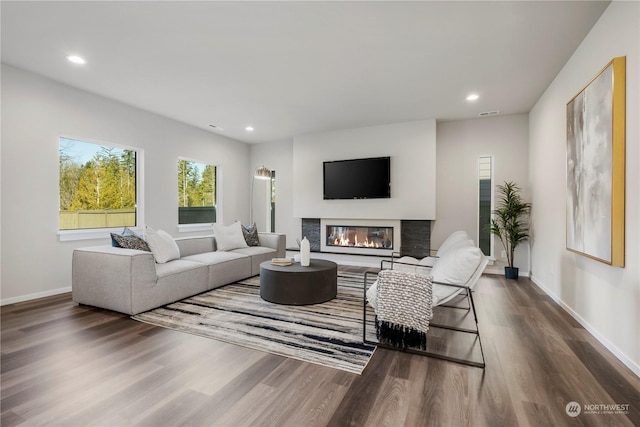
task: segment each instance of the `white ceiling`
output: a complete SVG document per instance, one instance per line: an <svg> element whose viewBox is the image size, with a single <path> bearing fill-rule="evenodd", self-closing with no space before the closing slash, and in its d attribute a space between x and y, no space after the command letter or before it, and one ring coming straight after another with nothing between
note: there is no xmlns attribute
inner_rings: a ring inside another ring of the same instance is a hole
<svg viewBox="0 0 640 427"><path fill-rule="evenodd" d="M501 114L524 113L530 110L605 9L609 2L584 1L442 2L268 2L215 2L211 1L101 2L15 2L1 1L2 62L217 133L249 143L279 140L307 133L423 119L451 120L477 118L482 111L499 110ZM88 62L83 66L72 65L65 59L68 54L82 55ZM473 91L481 98L470 104L464 98ZM243 130L248 124L255 127L253 134ZM210 123L225 129L217 132Z"/></svg>

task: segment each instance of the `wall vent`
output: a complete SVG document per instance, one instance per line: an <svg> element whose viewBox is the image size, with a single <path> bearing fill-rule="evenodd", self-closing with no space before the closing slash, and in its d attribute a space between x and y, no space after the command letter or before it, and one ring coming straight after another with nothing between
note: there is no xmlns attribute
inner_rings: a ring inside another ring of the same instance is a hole
<svg viewBox="0 0 640 427"><path fill-rule="evenodd" d="M488 111L479 113L479 116L483 117L488 116L490 116L499 114L499 110L495 110L493 111Z"/></svg>

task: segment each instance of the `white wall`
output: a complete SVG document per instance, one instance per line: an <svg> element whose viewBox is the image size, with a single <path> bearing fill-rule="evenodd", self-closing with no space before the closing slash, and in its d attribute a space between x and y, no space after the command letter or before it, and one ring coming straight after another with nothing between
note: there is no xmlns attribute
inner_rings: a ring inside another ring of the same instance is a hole
<svg viewBox="0 0 640 427"><path fill-rule="evenodd" d="M237 197L249 192L249 147L245 144L67 86L3 64L2 69L2 148L1 157L2 189L1 238L3 247L1 262L2 304L68 290L71 285L71 254L75 247L109 244L109 239L60 242L58 238L58 137L62 135L126 145L144 149L145 223L153 227L163 229L177 237L177 158L185 157L221 166L222 186L219 195L222 199L222 215L226 223L239 219L248 220L248 197Z"/></svg>
<svg viewBox="0 0 640 427"><path fill-rule="evenodd" d="M494 188L494 200L496 196L495 185L502 184L506 181L514 181L522 188L524 200L530 200L530 191L528 184L528 117L525 113L519 115L497 116L462 121L438 122L437 130L437 218L433 225L431 242L432 248L438 248L450 233L457 230L464 230L478 243L478 161L480 156L487 155L493 156ZM520 275L527 275L529 270L529 244L523 244L516 249L514 265L520 268ZM503 268L506 264L501 257L502 245L496 238L494 253L497 260L494 266L489 266L486 271L504 272Z"/></svg>
<svg viewBox="0 0 640 427"><path fill-rule="evenodd" d="M616 1L610 5L530 113L530 181L532 189L534 239L532 247L532 266L533 280L545 289L637 374L640 375L640 149L639 139L640 65L640 3ZM626 267L616 268L568 251L565 247L566 224L565 217L566 189L566 146L565 125L566 103L577 93L613 58L620 56L627 56L626 83L626 223L625 234Z"/></svg>
<svg viewBox="0 0 640 427"><path fill-rule="evenodd" d="M297 218L339 218L386 219L435 219L435 201L436 129L434 120L419 121L311 134L295 137L293 144L293 216ZM323 200L323 161L383 156L391 156L391 199L352 200Z"/></svg>
<svg viewBox="0 0 640 427"><path fill-rule="evenodd" d="M271 170L276 172L275 186L276 214L275 232L287 234L287 247L297 247L296 239L301 237L301 218L293 218L293 188L294 184L293 173L293 140L286 140L269 143L251 145L251 166L253 170L260 165L264 165ZM267 181L255 180L254 207L254 217L259 230L266 230L266 220L267 214L266 207Z"/></svg>
<svg viewBox="0 0 640 427"><path fill-rule="evenodd" d="M436 178L429 178L429 182L435 184L436 201L429 204L429 208L437 208L432 232L432 246L437 247L453 231L463 229L475 238L477 227L478 156L489 154L494 156L494 179L498 183L513 179L523 187L525 197L529 197L527 165L528 149L528 116L523 114L473 120L437 123L436 155L423 154L428 160L415 168L396 168L409 183L408 187L414 190L427 181L425 173L434 173ZM262 164L276 171L276 231L287 233L287 247L294 247L301 231L300 217L366 218L367 213L358 202L356 210L339 211L324 207L323 203L343 202L322 200L322 159L352 158L385 155L393 152L402 157L410 157L417 152L433 149L432 121L426 121L322 133L295 138L295 142L286 141L253 145L251 149L252 169ZM404 145L384 146L388 141L403 141L407 133L407 125L417 125L420 130L424 126L428 135L426 144L420 142L414 147ZM262 189L255 196L256 220L260 229L264 229L264 193ZM518 248L516 260L525 275L529 269L528 245ZM301 194L301 213L296 216L292 194L296 191ZM379 141L375 135L384 135L381 139L382 149L376 143L371 148L371 141ZM494 269L499 272L505 264L498 261ZM299 179L294 178L294 168L302 175ZM401 213L393 211L391 218L399 218ZM308 170L319 165L319 169L312 173ZM413 200L403 200L407 204L414 204ZM357 142L353 147L346 141ZM334 135L340 142L336 144L333 139ZM308 194L316 194L312 199Z"/></svg>

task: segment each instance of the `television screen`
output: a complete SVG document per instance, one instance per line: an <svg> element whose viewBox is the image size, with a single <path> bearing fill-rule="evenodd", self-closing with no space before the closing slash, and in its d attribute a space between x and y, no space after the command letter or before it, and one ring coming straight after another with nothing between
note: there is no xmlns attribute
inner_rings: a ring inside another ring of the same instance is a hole
<svg viewBox="0 0 640 427"><path fill-rule="evenodd" d="M390 198L390 157L358 159L324 162L323 169L324 199L359 199Z"/></svg>

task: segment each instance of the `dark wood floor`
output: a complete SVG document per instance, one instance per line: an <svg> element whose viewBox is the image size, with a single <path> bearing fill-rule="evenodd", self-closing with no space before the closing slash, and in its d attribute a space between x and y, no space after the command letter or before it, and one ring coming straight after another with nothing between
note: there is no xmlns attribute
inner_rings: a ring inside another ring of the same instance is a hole
<svg viewBox="0 0 640 427"><path fill-rule="evenodd" d="M7 306L1 308L1 426L131 426L301 426L305 425L358 426L574 426L640 426L640 380L576 322L528 280L508 281L498 276L482 277L475 293L487 366L486 370L379 348L361 376L140 323L120 314L73 304L68 294ZM565 407L571 400L583 405L630 405L626 414L582 413L574 418L567 415Z"/></svg>

